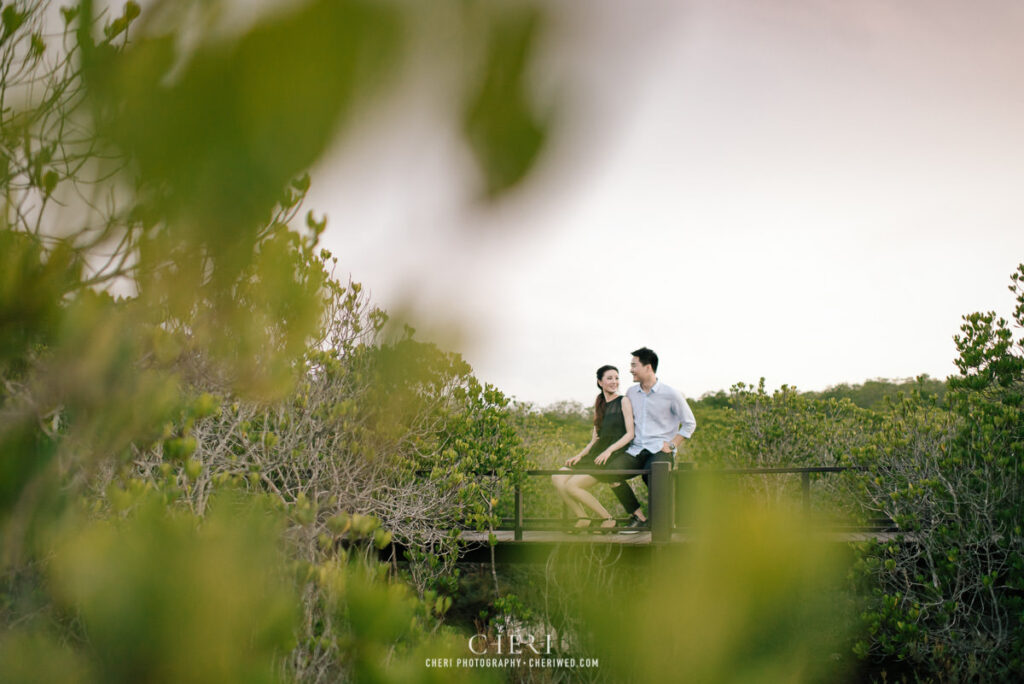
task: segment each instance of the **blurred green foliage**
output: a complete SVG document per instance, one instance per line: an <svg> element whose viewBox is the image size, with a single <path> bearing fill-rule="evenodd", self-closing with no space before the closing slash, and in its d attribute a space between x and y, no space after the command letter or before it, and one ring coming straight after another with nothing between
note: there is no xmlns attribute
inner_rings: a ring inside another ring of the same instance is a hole
<svg viewBox="0 0 1024 684"><path fill-rule="evenodd" d="M509 5L485 30L491 35L485 60L480 66L478 81L470 90L464 116L464 129L466 136L484 171L486 196L494 197L517 185L530 170L545 142L547 122L537 112L529 92L530 56L535 47L542 24L541 16L536 9L527 5Z"/></svg>
<svg viewBox="0 0 1024 684"><path fill-rule="evenodd" d="M258 509L254 498L219 497L202 521L188 513L168 511L162 499L143 489L130 515L122 519L101 520L60 530L55 541L51 569L53 591L60 605L77 613L81 638L88 646L89 658L98 681L117 682L160 681L220 682L225 681L275 681L274 655L288 648L293 638L296 599L289 584L277 542L282 529L277 519Z"/></svg>
<svg viewBox="0 0 1024 684"><path fill-rule="evenodd" d="M536 103L530 76L547 17L536 5L444 2L456 28L439 37L418 3L313 0L293 4L231 33L218 24L220 2L159 2L100 11L87 1L54 10L45 0L14 0L0 8L0 475L0 673L8 681L440 681L488 677L486 672L424 669L422 658L465 654L464 638L444 625L458 587L459 528L489 530L511 509L510 486L520 482L554 516L560 508L547 484L521 479L527 466L555 467L589 438L589 408L515 406L496 388L479 382L461 356L386 330L387 314L368 306L359 285L332 278L336 258L318 249L327 220L301 211L310 167L360 110L400 81L413 44L440 55L459 52L457 122L480 168L479 194L490 201L523 184L543 151L551 115ZM681 672L703 681L827 678L846 626L846 599L861 617L851 648L869 664L911 663L923 677L994 680L1024 677L1023 437L1024 354L1011 326L1024 326L1024 266L1010 282L1017 303L1011 323L991 313L967 315L957 343L959 375L948 380L838 386L817 394L742 385L694 403L701 427L682 455L704 467L857 464L868 471L837 486L828 477L813 481L817 512L889 516L907 536L897 542L860 545L849 576L853 594L836 599L837 560L795 536L785 505L794 492L755 486L693 501L696 541L681 559L667 555L616 585L613 560L595 549L551 571L554 584L501 591L497 579L482 627L511 629L544 619L559 632L559 644L597 648L614 679L661 680ZM409 554L382 565L377 556L401 542ZM452 67L441 55L424 72Z"/></svg>
<svg viewBox="0 0 1024 684"><path fill-rule="evenodd" d="M799 522L782 511L763 508L748 497L739 497L725 489L713 487L695 492L690 502L693 541L684 548L667 547L606 594L596 587L585 593L581 608L587 619L584 629L592 635L579 650L601 655L603 672L614 681L664 681L672 679L712 682L787 681L840 681L844 674L838 662L850 624L840 607L844 560L841 549L802 534Z"/></svg>
<svg viewBox="0 0 1024 684"><path fill-rule="evenodd" d="M179 34L185 29L202 31L204 27L180 23L184 19L147 23L122 50L93 44L93 2L83 2L79 29L84 83L93 95L97 132L130 156L144 184L140 189L146 210L171 218L161 231L189 247L202 248L219 259L218 268L229 279L248 263L257 235L253 229L264 222L289 181L306 170L318 158L339 125L394 66L399 48L400 7L381 3L320 0L302 3L271 21L261 23L232 41L203 40L181 65ZM167 244L156 244L151 257L166 259ZM162 10L185 15L188 10L163 4Z"/></svg>
<svg viewBox="0 0 1024 684"><path fill-rule="evenodd" d="M422 669L422 653L441 658L451 650L451 635L438 627L452 601L439 592L455 551L458 525L493 526L499 488L519 470L522 457L500 391L479 383L459 357L407 338L388 341L379 336L387 316L375 309L364 312L358 284L340 285L330 274L338 260L318 249L327 219L299 212L311 180L305 174L354 117L395 84L410 58L409 45L462 44L464 65L433 56L427 73L454 69L465 99L467 143L480 160L480 184L492 200L526 178L546 135L534 112L528 75L544 14L529 5L506 10L452 0L444 4L458 26L440 38L418 4L320 0L284 4L240 29L225 30L220 2L162 1L100 9L87 0L58 8L43 0L17 0L2 4L0 111L0 534L0 670L5 680L102 681L338 681L444 681L452 673ZM425 539L415 535L440 520L391 506L400 496L393 487L406 488L412 503L451 508L446 530ZM403 576L375 559L398 536L421 556Z"/></svg>

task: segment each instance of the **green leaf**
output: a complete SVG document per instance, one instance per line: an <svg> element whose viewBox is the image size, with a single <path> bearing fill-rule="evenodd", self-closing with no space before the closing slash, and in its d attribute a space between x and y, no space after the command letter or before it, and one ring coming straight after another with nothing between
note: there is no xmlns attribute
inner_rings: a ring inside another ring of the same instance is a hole
<svg viewBox="0 0 1024 684"><path fill-rule="evenodd" d="M19 12L14 4L9 4L3 10L0 16L0 20L2 20L3 32L3 39L7 38L21 27L28 17L28 12Z"/></svg>
<svg viewBox="0 0 1024 684"><path fill-rule="evenodd" d="M59 179L58 173L50 169L42 178L42 183L44 192L47 196L51 195L57 184Z"/></svg>
<svg viewBox="0 0 1024 684"><path fill-rule="evenodd" d="M143 181L161 190L160 199L164 213L204 220L218 228L192 236L205 241L255 226L276 202L283 187L313 164L361 96L374 89L390 69L399 44L395 10L386 4L356 1L318 0L257 26L230 44L203 42L174 79L166 78L176 59L173 35L139 37L118 54L83 48L83 75L94 97L101 132L136 160Z"/></svg>
<svg viewBox="0 0 1024 684"><path fill-rule="evenodd" d="M486 58L478 83L468 96L464 117L464 132L484 175L486 196L492 199L517 185L535 163L546 137L546 125L535 112L527 76L531 56L540 26L540 15L532 8L500 19L494 24Z"/></svg>

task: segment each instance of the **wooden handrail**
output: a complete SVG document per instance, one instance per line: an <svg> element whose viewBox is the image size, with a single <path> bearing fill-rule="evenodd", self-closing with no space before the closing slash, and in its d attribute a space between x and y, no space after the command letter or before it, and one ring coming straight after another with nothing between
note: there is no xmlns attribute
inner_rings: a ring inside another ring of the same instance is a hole
<svg viewBox="0 0 1024 684"><path fill-rule="evenodd" d="M681 475L754 475L801 474L802 507L805 515L810 515L810 475L817 473L832 473L848 471L864 471L868 468L853 466L823 466L756 468L718 468L696 469L693 462L682 462L674 471L669 462L654 462L651 469L637 469L575 468L570 471L562 469L533 469L525 471L526 476L540 476L566 474L617 475L639 475L650 473L650 500L665 504L652 505L650 511L651 542L662 543L670 541L674 520L675 493L672 484L673 477ZM523 538L523 514L522 487L517 483L514 492L514 516L513 525L514 539L520 542Z"/></svg>

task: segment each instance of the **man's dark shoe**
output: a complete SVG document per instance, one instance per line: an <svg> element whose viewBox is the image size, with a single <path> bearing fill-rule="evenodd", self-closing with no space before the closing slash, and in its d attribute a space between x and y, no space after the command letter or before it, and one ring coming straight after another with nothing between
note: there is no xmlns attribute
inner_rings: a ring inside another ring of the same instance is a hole
<svg viewBox="0 0 1024 684"><path fill-rule="evenodd" d="M647 529L647 521L641 521L636 514L632 515L629 523L623 527L623 529L619 530L619 534L635 534Z"/></svg>

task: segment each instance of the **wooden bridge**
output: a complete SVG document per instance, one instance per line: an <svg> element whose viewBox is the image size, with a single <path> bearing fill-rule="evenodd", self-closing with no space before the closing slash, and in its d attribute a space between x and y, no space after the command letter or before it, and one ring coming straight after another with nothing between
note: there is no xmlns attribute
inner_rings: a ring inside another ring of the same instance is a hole
<svg viewBox="0 0 1024 684"><path fill-rule="evenodd" d="M697 478L752 475L773 476L796 474L800 476L803 513L806 523L803 530L813 538L840 543L895 539L898 533L892 520L876 519L860 525L826 524L813 520L811 505L811 475L825 475L864 469L852 467L814 467L695 469L693 463L680 463L676 470L669 463L655 462L650 471L634 469L574 469L572 473L635 476L650 472L650 498L655 502L650 511L648 529L635 534L598 534L596 528L589 528L575 534L568 532L568 518L527 517L524 510L522 487L517 485L514 494L514 515L493 532L464 532L461 537L469 544L465 561L489 560L491 555L506 562L527 561L543 557L556 548L565 548L602 546L615 553L644 556L660 547L684 545L693 540L695 532L685 518L687 508L680 504L691 491ZM565 470L537 469L526 472L529 478L565 474ZM491 549L491 533L496 542Z"/></svg>

